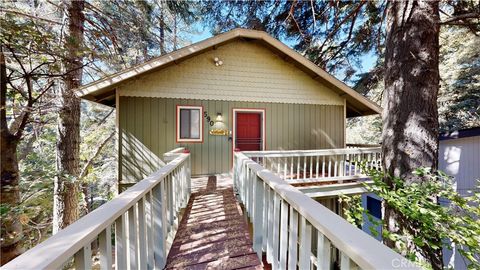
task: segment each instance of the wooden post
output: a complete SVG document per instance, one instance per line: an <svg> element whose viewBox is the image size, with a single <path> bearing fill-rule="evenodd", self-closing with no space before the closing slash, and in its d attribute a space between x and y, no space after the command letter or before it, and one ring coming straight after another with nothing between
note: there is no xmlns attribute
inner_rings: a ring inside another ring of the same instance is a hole
<svg viewBox="0 0 480 270"><path fill-rule="evenodd" d="M78 251L75 255L74 257L75 265L75 269L91 269L92 267L91 248L91 244L89 243Z"/></svg>
<svg viewBox="0 0 480 270"><path fill-rule="evenodd" d="M264 199L263 208L263 224L262 222L263 228L263 234L262 243L263 249L266 253L267 250L268 230L269 221L268 223L268 218L269 204L271 203L269 199L270 192L270 188L269 185L264 182L263 181L263 186L264 196L263 201Z"/></svg>
<svg viewBox="0 0 480 270"><path fill-rule="evenodd" d="M122 270L127 268L127 248L126 225L126 219L125 214L122 214L115 222L115 246L116 252L115 261L116 259L115 265L117 270Z"/></svg>
<svg viewBox="0 0 480 270"><path fill-rule="evenodd" d="M273 224L274 222L273 229L273 269L278 269L279 265L279 244L280 218L280 198L278 194L274 192L274 213L273 218L274 216Z"/></svg>
<svg viewBox="0 0 480 270"><path fill-rule="evenodd" d="M291 205L290 207L290 222L289 226L290 230L289 237L288 243L289 241L288 252L289 256L288 257L288 269L292 270L296 270L297 268L297 250L298 228L298 213Z"/></svg>
<svg viewBox="0 0 480 270"><path fill-rule="evenodd" d="M103 269L111 269L112 267L112 256L111 235L111 226L107 226L105 230L103 230L101 234L99 236L99 248L100 264L100 268Z"/></svg>
<svg viewBox="0 0 480 270"><path fill-rule="evenodd" d="M153 250L155 236L154 229L153 208L152 190L147 193L146 200L147 204L146 205L146 211L147 233L147 268L150 269L154 269L154 248Z"/></svg>
<svg viewBox="0 0 480 270"><path fill-rule="evenodd" d="M280 258L279 269L286 269L287 258L288 244L288 224L289 206L287 202L283 200L282 199L281 207L280 228Z"/></svg>
<svg viewBox="0 0 480 270"><path fill-rule="evenodd" d="M253 244L253 248L260 260L262 259L262 249L263 219L263 215L262 217L264 207L263 202L263 196L264 192L263 181L257 176L255 176L255 198L254 219L254 223L253 225L254 229Z"/></svg>
<svg viewBox="0 0 480 270"><path fill-rule="evenodd" d="M147 242L146 233L145 201L145 197L138 202L138 241L139 259L138 264L140 269L142 270L147 269L147 250L146 246Z"/></svg>
<svg viewBox="0 0 480 270"><path fill-rule="evenodd" d="M165 210L166 196L164 187L166 178L153 188L153 202L152 206L153 212L153 222L154 220L153 228L154 236L153 249L154 257L155 269L163 269L166 263L166 249L167 223L167 219L165 216Z"/></svg>
<svg viewBox="0 0 480 270"><path fill-rule="evenodd" d="M273 245L274 239L273 235L274 217L273 218L274 210L274 192L276 192L272 189L271 188L269 194L269 198L270 204L269 202L268 219L268 233L267 238L268 236L267 249L267 261L270 263L274 262L273 261Z"/></svg>
<svg viewBox="0 0 480 270"><path fill-rule="evenodd" d="M310 267L311 242L312 234L312 230L311 226L306 219L302 216L301 215L300 226L300 231L299 254L299 269L306 269Z"/></svg>
<svg viewBox="0 0 480 270"><path fill-rule="evenodd" d="M329 270L330 268L331 254L331 245L329 240L319 231L317 231L317 265L318 269L323 270Z"/></svg>
<svg viewBox="0 0 480 270"><path fill-rule="evenodd" d="M129 255L129 261L130 269L136 269L138 264L137 260L138 260L137 231L137 212L136 205L133 205L128 211L128 230L127 239Z"/></svg>

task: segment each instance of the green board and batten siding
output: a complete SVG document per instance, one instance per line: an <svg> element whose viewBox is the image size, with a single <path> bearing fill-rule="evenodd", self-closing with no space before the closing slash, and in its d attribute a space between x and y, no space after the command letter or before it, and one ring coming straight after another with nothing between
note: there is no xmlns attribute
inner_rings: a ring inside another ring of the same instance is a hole
<svg viewBox="0 0 480 270"><path fill-rule="evenodd" d="M232 130L232 108L260 108L266 110L266 150L279 150L336 148L344 146L344 137L345 123L344 106L338 105L293 104L279 103L249 102L161 98L143 97L129 97L121 96L119 103L119 115L120 147L119 151L121 183L133 183L143 178L159 168L159 160L165 152L181 146L188 148L192 155L192 174L199 175L230 172L232 164L232 143L227 136L213 136L208 133L210 127L204 118L203 143L176 143L176 105L201 105L213 119L217 113L221 113L228 130Z"/></svg>
<svg viewBox="0 0 480 270"><path fill-rule="evenodd" d="M227 136L213 136L208 133L210 126L204 122L204 143L176 144L176 105L202 105L211 118L215 118L217 113L222 113L226 128L232 131L232 108L261 108L266 110L266 150L284 149L288 150L344 147L345 99L325 85L301 70L263 45L254 41L236 40L190 58L183 60L157 71L144 74L118 86L117 91L118 102L120 182L125 183L133 183L143 178L159 168L159 159L166 152L180 146L188 148L192 155L192 174L199 175L230 172L232 163L232 143ZM223 61L223 66L215 66L213 59L218 58Z"/></svg>

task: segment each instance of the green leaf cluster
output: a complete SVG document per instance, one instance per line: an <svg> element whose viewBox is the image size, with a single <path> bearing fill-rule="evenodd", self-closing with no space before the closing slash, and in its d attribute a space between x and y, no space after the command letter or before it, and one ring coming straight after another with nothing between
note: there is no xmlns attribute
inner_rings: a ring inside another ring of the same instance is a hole
<svg viewBox="0 0 480 270"><path fill-rule="evenodd" d="M384 239L388 239L394 242L399 252L412 260L424 265L426 256L425 250L431 249L435 250L446 247L450 249L454 246L466 261L469 269L480 269L480 262L478 256L480 252L480 192L474 190L465 196L455 192L453 179L441 171L434 171L429 168L418 168L414 173L423 180L415 183L406 183L403 179L386 176L383 172L364 167L362 168L374 183L365 185L368 191L382 198L384 206L394 209L397 215L397 220L403 224L395 231L390 231L384 226L382 231ZM361 213L367 211L361 207L361 200L358 196L347 199L341 195L340 200L348 203L348 207L344 211L347 220L357 226L363 222ZM392 185L385 184L386 177L390 178Z"/></svg>

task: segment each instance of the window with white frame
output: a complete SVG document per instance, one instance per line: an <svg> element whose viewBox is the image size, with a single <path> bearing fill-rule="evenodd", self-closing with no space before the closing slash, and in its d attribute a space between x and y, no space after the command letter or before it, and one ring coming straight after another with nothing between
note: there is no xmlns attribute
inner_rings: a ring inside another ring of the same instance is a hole
<svg viewBox="0 0 480 270"><path fill-rule="evenodd" d="M176 125L177 131L177 142L203 142L203 123L202 119L203 113L203 106L183 106L178 105L177 108L177 121Z"/></svg>

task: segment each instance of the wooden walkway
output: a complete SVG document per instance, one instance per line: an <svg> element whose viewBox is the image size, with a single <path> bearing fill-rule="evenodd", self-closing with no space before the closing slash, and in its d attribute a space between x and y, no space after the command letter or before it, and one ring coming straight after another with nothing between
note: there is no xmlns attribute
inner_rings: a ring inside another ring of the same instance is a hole
<svg viewBox="0 0 480 270"><path fill-rule="evenodd" d="M247 224L240 207L234 195L231 178L219 176L192 178L192 194L180 224L167 260L166 269L262 269L261 263L252 247L252 243Z"/></svg>

